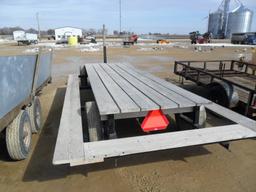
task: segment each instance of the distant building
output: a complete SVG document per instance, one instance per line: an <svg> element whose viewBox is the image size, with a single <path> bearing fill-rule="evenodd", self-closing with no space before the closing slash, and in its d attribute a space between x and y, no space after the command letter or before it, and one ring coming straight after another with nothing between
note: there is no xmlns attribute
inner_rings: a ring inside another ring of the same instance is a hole
<svg viewBox="0 0 256 192"><path fill-rule="evenodd" d="M56 40L66 39L71 36L77 36L82 37L82 29L77 28L73 27L63 27L59 28L56 28L55 31L55 36Z"/></svg>

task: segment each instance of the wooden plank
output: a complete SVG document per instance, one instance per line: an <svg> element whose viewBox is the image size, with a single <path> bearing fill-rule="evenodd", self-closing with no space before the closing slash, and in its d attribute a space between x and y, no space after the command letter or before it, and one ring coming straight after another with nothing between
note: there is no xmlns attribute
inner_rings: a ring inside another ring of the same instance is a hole
<svg viewBox="0 0 256 192"><path fill-rule="evenodd" d="M100 115L115 114L120 113L120 111L118 107L111 96L107 90L96 72L93 67L92 64L89 64L85 65L90 82L93 92L94 95L97 102L98 110L99 108Z"/></svg>
<svg viewBox="0 0 256 192"><path fill-rule="evenodd" d="M147 152L169 149L191 146L223 142L232 140L236 140L256 137L256 132L249 129L240 125L229 125L225 126L215 127L209 128L199 129L175 132L133 137L120 139L110 140L88 143L84 143L84 148L86 156L85 164L104 161L104 158L114 157Z"/></svg>
<svg viewBox="0 0 256 192"><path fill-rule="evenodd" d="M122 113L133 112L139 112L140 110L140 109L128 95L122 89L103 69L104 68L101 68L99 64L94 64L93 66L98 75L108 91L115 102L118 106ZM96 99L96 102L98 102L98 99Z"/></svg>
<svg viewBox="0 0 256 192"><path fill-rule="evenodd" d="M166 97L160 94L156 91L135 78L122 69L114 66L115 65L109 65L109 66L127 81L135 87L154 102L158 104L161 108L161 109L165 109L178 108L178 105Z"/></svg>
<svg viewBox="0 0 256 192"><path fill-rule="evenodd" d="M53 164L62 164L80 161L84 161L83 135L82 130L81 111L80 100L79 83L79 79L77 74L69 75L68 81L63 108L62 113L58 134L57 140L55 148L53 160Z"/></svg>
<svg viewBox="0 0 256 192"><path fill-rule="evenodd" d="M191 101L184 97L178 94L156 82L139 74L138 72L133 70L134 69L126 65L120 64L114 65L123 69L128 73L134 76L134 78L136 78L145 84L149 86L153 89L157 91L179 105L179 107L191 107L196 106L196 103Z"/></svg>
<svg viewBox="0 0 256 192"><path fill-rule="evenodd" d="M133 69L139 73L143 76L148 78L156 82L178 94L200 105L204 104L204 105L212 103L212 102L204 98L193 93L175 85L162 79L155 76L146 72L139 70L134 67L128 64L124 64L133 67Z"/></svg>
<svg viewBox="0 0 256 192"><path fill-rule="evenodd" d="M126 94L130 96L133 101L141 108L141 112L142 111L156 110L160 108L159 106L137 89L127 81L115 71L111 68L110 69L109 65L102 64L101 66L113 79L126 93Z"/></svg>
<svg viewBox="0 0 256 192"><path fill-rule="evenodd" d="M227 108L221 106L215 103L213 103L209 105L204 106L211 111L215 112L215 113L232 121L248 128L256 132L256 121L253 120L235 112Z"/></svg>
<svg viewBox="0 0 256 192"><path fill-rule="evenodd" d="M86 102L85 107L86 105L86 110L88 126L89 137L89 141L91 142L101 140L102 136L102 126L100 118L99 111L98 110L95 102Z"/></svg>

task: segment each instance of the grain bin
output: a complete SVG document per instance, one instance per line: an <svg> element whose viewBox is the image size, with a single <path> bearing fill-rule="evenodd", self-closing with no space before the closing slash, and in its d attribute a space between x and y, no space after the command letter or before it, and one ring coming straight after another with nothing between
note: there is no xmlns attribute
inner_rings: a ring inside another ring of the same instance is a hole
<svg viewBox="0 0 256 192"><path fill-rule="evenodd" d="M222 13L219 11L215 11L217 12L211 13L209 14L208 23L208 32L211 32L212 33L212 37L215 38L219 38L222 28Z"/></svg>
<svg viewBox="0 0 256 192"><path fill-rule="evenodd" d="M253 13L252 11L246 8L241 4L241 5L232 11L228 14L228 20L226 32L226 37L229 38L231 37L232 33L241 33L250 32L251 28Z"/></svg>

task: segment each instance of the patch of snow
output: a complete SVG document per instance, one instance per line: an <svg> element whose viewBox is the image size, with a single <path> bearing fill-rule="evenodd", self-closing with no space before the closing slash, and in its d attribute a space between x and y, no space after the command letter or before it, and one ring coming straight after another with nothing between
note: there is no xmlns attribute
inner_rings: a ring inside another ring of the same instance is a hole
<svg viewBox="0 0 256 192"><path fill-rule="evenodd" d="M38 48L35 48L31 49L27 49L23 52L26 53L35 53L39 51L39 49Z"/></svg>
<svg viewBox="0 0 256 192"><path fill-rule="evenodd" d="M210 43L206 44L197 44L193 46L198 47L224 47L222 48L227 47L232 47L237 48L235 47L240 48L256 48L256 45L242 45L238 44L224 43Z"/></svg>
<svg viewBox="0 0 256 192"><path fill-rule="evenodd" d="M88 48L84 48L79 51L84 52L96 52L101 50L99 48L91 47L86 47Z"/></svg>
<svg viewBox="0 0 256 192"><path fill-rule="evenodd" d="M0 39L0 43L4 43L9 42L11 41L7 39Z"/></svg>

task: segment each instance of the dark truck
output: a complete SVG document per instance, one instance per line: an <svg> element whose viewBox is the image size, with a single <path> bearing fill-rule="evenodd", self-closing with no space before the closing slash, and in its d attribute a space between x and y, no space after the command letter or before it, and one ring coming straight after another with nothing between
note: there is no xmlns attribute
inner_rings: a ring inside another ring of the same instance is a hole
<svg viewBox="0 0 256 192"><path fill-rule="evenodd" d="M256 45L256 32L250 32L246 33L233 33L231 39L231 43L234 44L241 44Z"/></svg>

